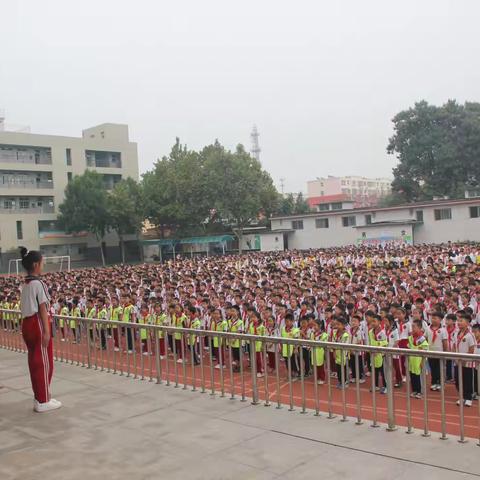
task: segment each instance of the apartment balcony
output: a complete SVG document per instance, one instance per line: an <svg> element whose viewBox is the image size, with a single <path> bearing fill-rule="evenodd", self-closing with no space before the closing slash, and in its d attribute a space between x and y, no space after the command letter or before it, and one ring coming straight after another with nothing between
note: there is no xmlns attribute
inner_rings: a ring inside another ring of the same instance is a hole
<svg viewBox="0 0 480 480"><path fill-rule="evenodd" d="M53 189L53 181L25 182L12 182L4 183L0 181L0 188L13 189Z"/></svg>

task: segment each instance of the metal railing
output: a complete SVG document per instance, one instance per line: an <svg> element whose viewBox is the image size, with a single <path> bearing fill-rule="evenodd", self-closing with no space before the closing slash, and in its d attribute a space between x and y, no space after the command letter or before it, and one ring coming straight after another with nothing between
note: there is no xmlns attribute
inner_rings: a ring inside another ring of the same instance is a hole
<svg viewBox="0 0 480 480"><path fill-rule="evenodd" d="M477 438L480 447L480 400L477 408L464 408L463 370L473 364L473 377L480 383L480 355L390 348L231 333L55 315L52 323L54 354L57 361L167 385L200 391L245 402L249 398L252 404L275 405L279 409L286 405L293 412L297 406L302 414L313 411L315 417L326 413L328 420L340 416L342 423L354 416L356 425L361 425L368 417L372 427L379 427L383 419L388 431L398 430L397 416L409 435L417 427L425 438L431 435L430 423L435 423L443 441L454 430L463 444L468 436ZM0 347L25 353L26 348L21 335L21 323L19 311L0 310ZM440 363L440 383L439 396L429 392L427 379L428 373L427 359L438 359ZM447 394L446 371L454 365L458 381L458 408ZM412 382L408 372L416 359L420 359L420 378L423 396L412 398ZM405 390L395 389L393 361L399 357L405 360ZM381 354L385 395L380 394L374 357ZM313 360L320 351L324 352L324 384L319 377L319 372ZM363 358L370 356L364 372L369 372L369 388L363 385L362 370ZM313 368L305 362L304 350L310 352ZM454 405L458 414L446 412ZM333 388L336 373L338 391ZM353 373L349 379L349 365ZM311 369L312 375L308 376L306 371ZM466 417L466 410L473 414Z"/></svg>

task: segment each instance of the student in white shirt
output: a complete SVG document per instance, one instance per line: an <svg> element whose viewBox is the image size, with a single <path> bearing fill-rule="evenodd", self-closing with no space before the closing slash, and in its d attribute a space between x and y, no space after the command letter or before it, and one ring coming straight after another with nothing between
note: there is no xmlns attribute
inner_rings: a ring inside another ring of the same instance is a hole
<svg viewBox="0 0 480 480"><path fill-rule="evenodd" d="M470 328L471 316L465 313L460 313L458 316L458 329L455 335L454 342L454 348L457 353L468 353L473 354L475 350L476 344L475 338L471 332ZM462 370L463 388L463 393L464 405L468 407L472 407L473 379L473 364L470 362L464 362ZM459 369L457 365L455 368L455 377L457 390L459 390ZM460 400L458 400L456 405L460 405Z"/></svg>
<svg viewBox="0 0 480 480"><path fill-rule="evenodd" d="M444 316L442 312L434 311L431 315L431 326L426 328L425 333L429 346L429 351L448 351L447 338L447 333L444 327L441 326ZM431 370L431 391L437 391L441 389L440 372L440 359L428 358L428 362Z"/></svg>

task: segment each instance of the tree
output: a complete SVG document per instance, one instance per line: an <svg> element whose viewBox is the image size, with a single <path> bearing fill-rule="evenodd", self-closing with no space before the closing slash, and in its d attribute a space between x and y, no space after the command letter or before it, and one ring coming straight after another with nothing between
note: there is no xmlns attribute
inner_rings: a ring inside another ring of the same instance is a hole
<svg viewBox="0 0 480 480"><path fill-rule="evenodd" d="M217 217L231 226L239 241L239 251L240 253L244 229L253 222L267 217L273 212L278 200L278 194L268 173L264 170L259 162L248 154L242 145L238 145L235 152L228 151L217 141L212 145L205 147L201 153L204 169L205 193L214 209Z"/></svg>
<svg viewBox="0 0 480 480"><path fill-rule="evenodd" d="M143 214L141 189L139 184L131 178L127 178L122 180L116 184L108 197L108 207L110 218L110 222L112 229L116 231L119 239L122 263L125 263L125 249L124 236L128 234L136 234L138 240L138 235L141 229L142 223L144 219Z"/></svg>
<svg viewBox="0 0 480 480"><path fill-rule="evenodd" d="M437 195L455 197L461 195L466 187L478 185L480 180L480 103L467 103L460 105L453 99L440 107L430 105L425 101L416 103L414 107L399 113L393 118L394 134L389 141L387 152L397 156L399 163L393 170L394 178L392 189L404 202L425 199Z"/></svg>
<svg viewBox="0 0 480 480"><path fill-rule="evenodd" d="M60 214L58 218L59 224L65 229L67 233L76 233L84 231L88 231L96 236L97 241L101 242L101 254L102 264L105 265L105 256L102 243L106 234L109 230L111 221L107 193L101 175L93 171L87 170L83 175L75 176L65 189L65 197L63 202L59 207Z"/></svg>
<svg viewBox="0 0 480 480"><path fill-rule="evenodd" d="M293 213L298 214L302 214L307 213L311 210L307 202L303 196L303 192L299 192L295 200L294 211Z"/></svg>
<svg viewBox="0 0 480 480"><path fill-rule="evenodd" d="M198 153L188 150L186 146L182 146L177 138L169 156L157 161L153 170L144 174L142 182L142 194L146 217L159 228L161 235L165 236L166 229L185 234L199 228L205 221L209 214L210 208L205 190L205 180L202 159Z"/></svg>
<svg viewBox="0 0 480 480"><path fill-rule="evenodd" d="M295 210L295 199L292 193L289 193L285 195L279 194L279 198L277 211L275 213L282 215L292 215Z"/></svg>

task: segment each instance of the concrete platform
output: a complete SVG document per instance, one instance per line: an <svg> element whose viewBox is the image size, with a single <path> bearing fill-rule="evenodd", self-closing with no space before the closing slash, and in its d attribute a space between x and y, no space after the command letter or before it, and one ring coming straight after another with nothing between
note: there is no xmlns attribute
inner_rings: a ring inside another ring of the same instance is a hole
<svg viewBox="0 0 480 480"><path fill-rule="evenodd" d="M403 430L387 433L384 428L372 429L368 423L356 427L353 421L343 422L310 413L305 415L282 408L255 406L235 400L132 379L79 367L57 363L53 387L54 396L64 403L63 409L46 414L35 414L32 410L32 396L26 364L26 356L0 349L0 428L0 480L141 479L283 479L397 479L421 479L452 480L480 478L480 449L473 440L461 445L453 438L441 442L436 434L424 439L419 433L407 436Z"/></svg>

